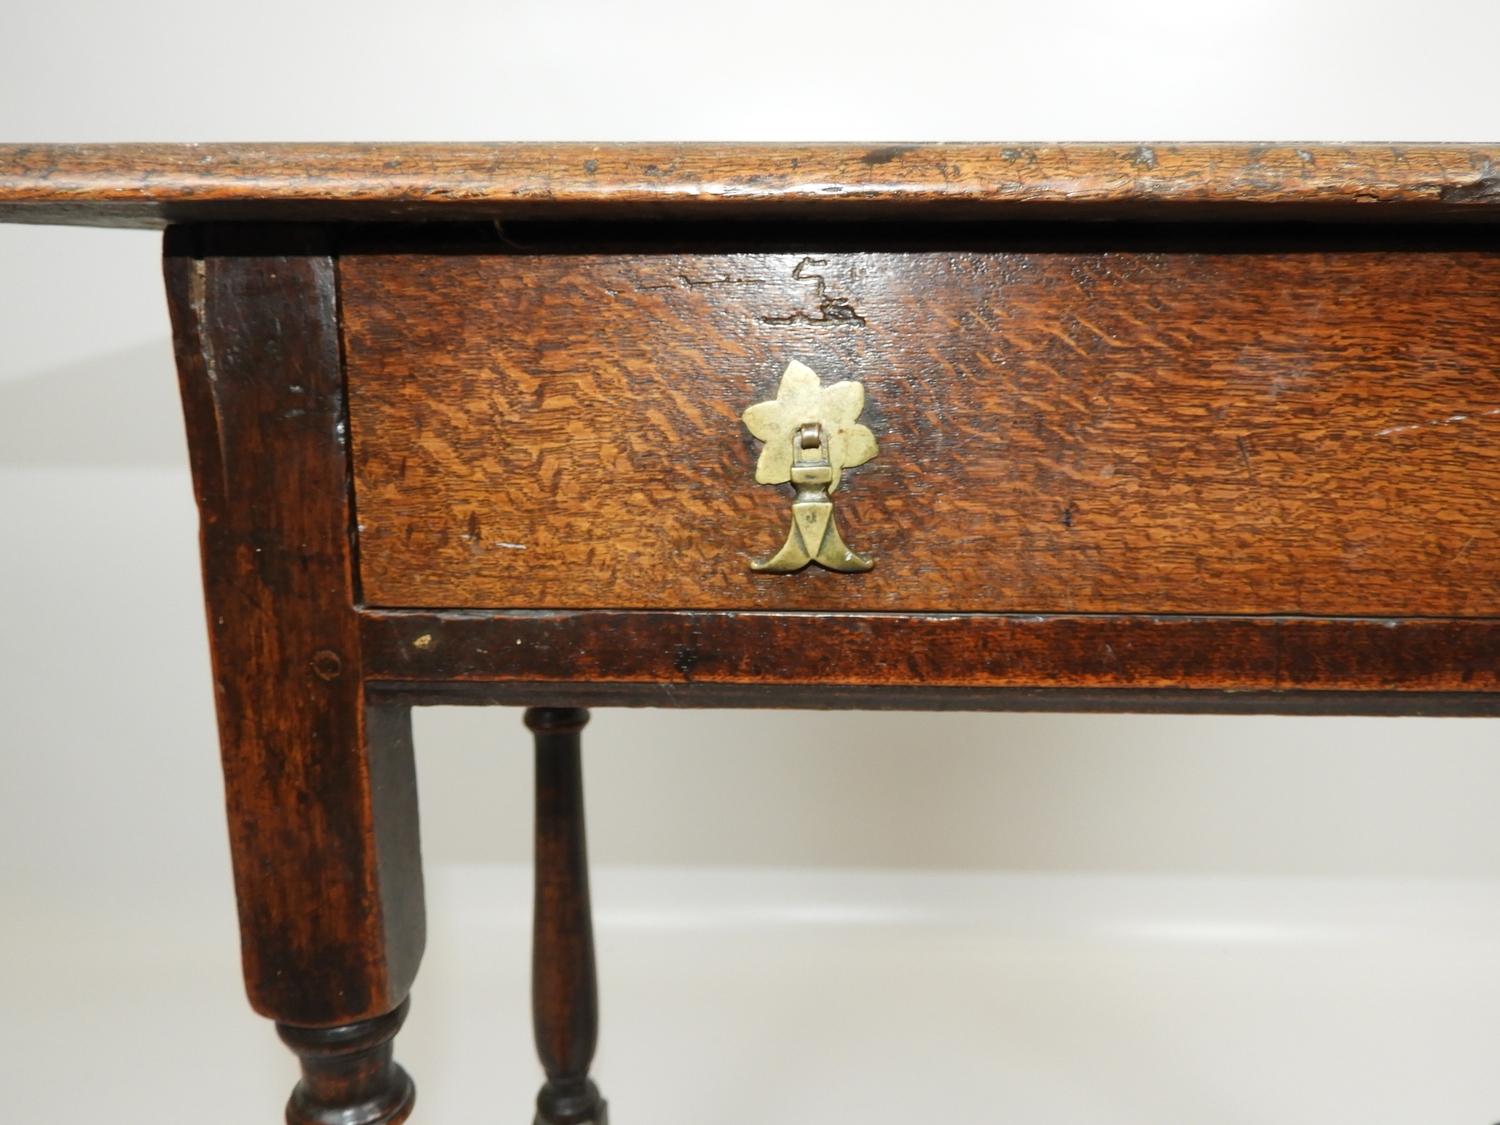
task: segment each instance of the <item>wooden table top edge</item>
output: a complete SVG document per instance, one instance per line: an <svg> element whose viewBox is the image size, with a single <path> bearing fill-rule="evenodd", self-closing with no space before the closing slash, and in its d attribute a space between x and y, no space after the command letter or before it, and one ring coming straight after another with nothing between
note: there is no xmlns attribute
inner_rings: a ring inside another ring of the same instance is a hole
<svg viewBox="0 0 1500 1125"><path fill-rule="evenodd" d="M1445 221L1500 218L1500 143L1459 144L1197 143L924 143L916 144L576 143L222 144L0 144L0 221L155 228L186 221L405 221L562 218L706 219L994 219Z"/></svg>

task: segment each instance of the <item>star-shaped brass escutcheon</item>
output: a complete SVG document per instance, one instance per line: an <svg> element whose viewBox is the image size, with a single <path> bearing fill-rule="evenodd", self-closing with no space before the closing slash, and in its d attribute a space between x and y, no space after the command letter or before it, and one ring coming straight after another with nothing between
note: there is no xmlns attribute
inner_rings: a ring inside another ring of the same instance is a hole
<svg viewBox="0 0 1500 1125"><path fill-rule="evenodd" d="M834 515L831 494L839 485L843 471L869 461L878 452L874 434L857 420L863 409L865 394L862 384L846 380L824 387L814 370L793 359L783 373L776 398L750 407L741 416L750 433L765 443L757 463L756 480L763 484L791 484L797 489L792 505L792 521L784 546L770 559L750 564L754 571L779 574L796 572L812 561L833 571L858 572L871 570L874 561L851 550L841 538Z"/></svg>

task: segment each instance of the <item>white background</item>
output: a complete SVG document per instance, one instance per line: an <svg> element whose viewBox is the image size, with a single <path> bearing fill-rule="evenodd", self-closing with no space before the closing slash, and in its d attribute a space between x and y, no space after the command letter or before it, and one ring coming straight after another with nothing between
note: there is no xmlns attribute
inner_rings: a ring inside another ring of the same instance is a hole
<svg viewBox="0 0 1500 1125"><path fill-rule="evenodd" d="M8 141L245 140L1493 140L1499 106L1493 80L1500 5L1286 1L1230 4L688 3L111 3L0 3L0 139ZM53 1109L77 1092L24 1084L52 1052L37 1012L88 1011L152 1025L150 996L181 987L188 944L162 941L162 918L229 950L203 954L201 1009L257 1046L272 1035L244 1010L233 974L233 923L191 500L154 233L0 227L0 947L37 968L20 991L0 990L0 1073ZM828 896L821 869L969 869L977 877L1208 877L1197 889L1258 877L1331 886L1500 879L1495 809L1500 789L1500 727L1489 721L1092 716L944 716L600 711L587 733L592 852L601 869L667 865L651 888L739 886L756 902L803 894ZM529 854L531 761L514 711L424 711L417 719L425 849L432 871L484 865L502 882ZM274 1072L272 1110L289 1080L273 1042L254 1060L198 1042L203 1065L225 1074ZM112 936L153 964L122 994L119 974L87 971ZM919 892L897 875L855 882L864 903ZM178 1081L177 1045L149 1057L162 1084ZM977 1094L942 1104L983 1121L995 1102ZM1032 1119L1069 1119L1043 1089L1027 1106ZM166 1017L143 1041L167 1045L191 1031ZM461 909L434 895L434 933L456 925ZM1091 1122L1136 1120L1127 1109L1092 1106ZM712 1058L734 1061L736 1034L727 1024ZM524 1112L529 1061L520 1060L516 1113ZM181 1106L161 1120L198 1120Z"/></svg>

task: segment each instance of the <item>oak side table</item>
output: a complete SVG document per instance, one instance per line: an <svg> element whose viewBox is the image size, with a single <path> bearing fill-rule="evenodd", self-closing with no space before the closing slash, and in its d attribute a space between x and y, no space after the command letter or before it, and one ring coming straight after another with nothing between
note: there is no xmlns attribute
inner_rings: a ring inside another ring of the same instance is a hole
<svg viewBox="0 0 1500 1125"><path fill-rule="evenodd" d="M603 1122L606 1106L588 1075L597 1019L578 743L589 705L1052 709L1495 715L1500 702L1500 147L1137 145L1132 146L0 145L0 221L165 227L165 270L202 532L203 569L248 995L303 1063L286 1115L293 1125L393 1125L411 1114L415 1088L391 1052L423 950L424 925L409 709L425 702L526 705L537 760L534 1022L546 1080L536 1104L540 1125Z"/></svg>

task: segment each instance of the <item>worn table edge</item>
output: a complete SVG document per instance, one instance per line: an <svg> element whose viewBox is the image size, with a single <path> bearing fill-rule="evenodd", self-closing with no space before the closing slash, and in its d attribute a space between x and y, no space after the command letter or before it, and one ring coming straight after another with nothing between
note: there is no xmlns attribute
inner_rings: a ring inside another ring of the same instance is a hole
<svg viewBox="0 0 1500 1125"><path fill-rule="evenodd" d="M1457 221L1500 218L1500 144L1150 143L685 144L494 143L300 144L0 144L0 221L156 228L183 221L453 221L542 218L723 219L771 217L787 219L1148 219Z"/></svg>
<svg viewBox="0 0 1500 1125"><path fill-rule="evenodd" d="M1487 618L1345 618L1229 616L922 614L627 610L527 611L423 611L358 608L366 682L412 700L544 703L556 699L658 706L739 706L999 710L1277 711L1290 713L1475 715L1500 713L1500 683L1493 670L1500 620Z"/></svg>

